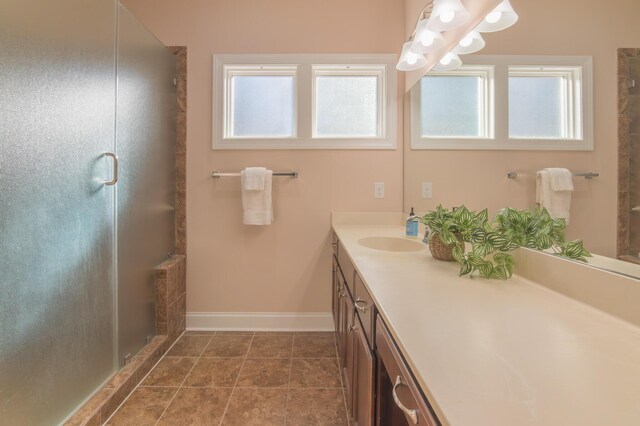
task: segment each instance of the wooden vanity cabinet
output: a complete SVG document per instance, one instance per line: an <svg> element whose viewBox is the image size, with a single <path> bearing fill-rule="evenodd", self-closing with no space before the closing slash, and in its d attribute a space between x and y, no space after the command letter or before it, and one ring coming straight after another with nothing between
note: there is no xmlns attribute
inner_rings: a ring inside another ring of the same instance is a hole
<svg viewBox="0 0 640 426"><path fill-rule="evenodd" d="M378 311L372 297L348 256L341 242L334 235L333 240L334 253L332 268L332 309L338 346L340 369L345 386L348 412L352 424L359 426L395 426L406 425L435 426L439 424L422 394L384 323L378 315Z"/></svg>
<svg viewBox="0 0 640 426"><path fill-rule="evenodd" d="M370 345L372 338L367 336L372 327L363 325L363 318L368 325L372 320L375 311L367 292L364 301L357 298L355 285L359 281L363 285L362 281L358 278L355 269L348 258L338 256L334 256L333 263L332 307L338 346L339 360L342 379L345 385L348 412L352 423L358 426L372 426L375 405L374 401L375 397L375 357ZM350 286L344 275L344 270L351 271L351 282ZM343 250L338 242L338 254ZM362 287L361 292L366 292Z"/></svg>
<svg viewBox="0 0 640 426"><path fill-rule="evenodd" d="M385 426L389 425L398 426L404 425L435 426L440 425L437 421L403 359L383 321L378 317L376 321L376 332L377 364L376 373L377 387L376 410L376 426Z"/></svg>
<svg viewBox="0 0 640 426"><path fill-rule="evenodd" d="M367 342L362 324L358 318L356 318L356 325L353 331L354 351L354 384L353 407L353 418L355 423L360 426L368 426L373 424L375 401L374 377L376 368L374 355Z"/></svg>

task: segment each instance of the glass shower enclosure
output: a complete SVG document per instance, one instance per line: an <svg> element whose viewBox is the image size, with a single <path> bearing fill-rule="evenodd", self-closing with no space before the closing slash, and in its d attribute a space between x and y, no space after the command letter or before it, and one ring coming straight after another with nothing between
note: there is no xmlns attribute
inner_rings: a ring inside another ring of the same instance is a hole
<svg viewBox="0 0 640 426"><path fill-rule="evenodd" d="M128 354L135 354L145 343L146 338L155 334L154 269L174 248L175 90L175 58L115 0L82 1L78 0L4 0L0 5L0 202L0 425L52 425L63 421L122 366Z"/></svg>

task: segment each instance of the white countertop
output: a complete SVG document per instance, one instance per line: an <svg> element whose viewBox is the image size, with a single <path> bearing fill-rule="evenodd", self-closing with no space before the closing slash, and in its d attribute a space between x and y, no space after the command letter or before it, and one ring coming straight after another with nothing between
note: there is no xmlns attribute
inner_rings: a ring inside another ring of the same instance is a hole
<svg viewBox="0 0 640 426"><path fill-rule="evenodd" d="M385 322L441 422L453 426L515 426L519 425L606 426L640 425L640 328L518 276L506 281L458 277L459 264L434 260L427 251L397 253L366 248L357 243L360 238L374 236L404 237L404 226L348 225L334 220L334 229L375 301Z"/></svg>

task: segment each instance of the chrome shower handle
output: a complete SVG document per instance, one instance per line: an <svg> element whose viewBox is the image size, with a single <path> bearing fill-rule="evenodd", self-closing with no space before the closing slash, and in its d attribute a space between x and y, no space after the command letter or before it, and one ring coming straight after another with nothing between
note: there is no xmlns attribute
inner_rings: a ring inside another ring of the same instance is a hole
<svg viewBox="0 0 640 426"><path fill-rule="evenodd" d="M109 152L105 152L104 155L112 158L113 160L113 175L112 180L108 181L105 181L104 184L108 186L112 186L116 184L118 181L118 157L115 153Z"/></svg>

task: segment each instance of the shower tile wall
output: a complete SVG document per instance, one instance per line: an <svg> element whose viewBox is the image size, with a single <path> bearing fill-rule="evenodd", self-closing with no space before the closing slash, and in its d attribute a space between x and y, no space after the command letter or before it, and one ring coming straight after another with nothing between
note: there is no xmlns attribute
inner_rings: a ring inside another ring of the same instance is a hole
<svg viewBox="0 0 640 426"><path fill-rule="evenodd" d="M156 270L156 326L158 335L167 335L170 342L172 342L185 330L186 320L186 267L185 256L181 255L177 255L172 258L162 263Z"/></svg>
<svg viewBox="0 0 640 426"><path fill-rule="evenodd" d="M638 259L640 252L640 49L619 49L618 54L619 134L619 202L618 233L618 255L624 257L628 260Z"/></svg>
<svg viewBox="0 0 640 426"><path fill-rule="evenodd" d="M176 194L176 253L182 255L186 254L186 240L187 236L186 223L186 140L187 136L186 123L187 89L187 46L173 46L168 48L170 52L176 55L176 66L177 106L176 131Z"/></svg>

